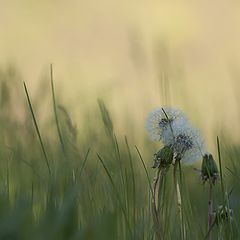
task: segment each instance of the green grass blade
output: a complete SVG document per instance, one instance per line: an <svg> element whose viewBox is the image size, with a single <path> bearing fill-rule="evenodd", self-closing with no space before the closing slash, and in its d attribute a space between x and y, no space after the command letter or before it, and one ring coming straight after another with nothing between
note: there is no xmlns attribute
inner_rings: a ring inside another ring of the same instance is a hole
<svg viewBox="0 0 240 240"><path fill-rule="evenodd" d="M54 65L50 64L50 72L51 86L52 96L53 106L54 114L57 130L60 143L61 146L64 154L65 156L65 148L61 132L60 127L57 111L57 108L55 94L53 76L53 66Z"/></svg>
<svg viewBox="0 0 240 240"><path fill-rule="evenodd" d="M83 170L86 164L87 160L89 156L90 150L91 150L90 147L87 151L86 156L85 154L84 161L83 162L80 170L78 174L78 168L76 174L76 175L79 179L81 177Z"/></svg>
<svg viewBox="0 0 240 240"><path fill-rule="evenodd" d="M27 99L30 110L34 123L35 128L40 142L41 147L44 157L49 173L50 177L51 175L51 171L48 158L46 153L44 145L42 139L39 129L34 113L30 98L28 92L25 82L23 82L24 86L24 88Z"/></svg>
<svg viewBox="0 0 240 240"><path fill-rule="evenodd" d="M135 144L135 147L138 154L144 168L147 178L150 189L152 195L153 197L153 191L149 175L144 161L139 150Z"/></svg>
<svg viewBox="0 0 240 240"><path fill-rule="evenodd" d="M113 137L113 124L111 119L110 116L108 109L107 109L105 104L103 100L99 99L98 98L98 103L102 118L102 120L104 124L105 128L107 132L110 137Z"/></svg>
<svg viewBox="0 0 240 240"><path fill-rule="evenodd" d="M134 170L132 157L129 146L128 141L126 135L125 137L125 141L126 145L129 158L131 171L132 183L133 190L132 188L133 194L133 215L134 231L134 236L135 238L135 234L136 218L136 192L135 179L135 175Z"/></svg>
<svg viewBox="0 0 240 240"><path fill-rule="evenodd" d="M222 201L224 205L225 203L225 193L223 180L222 165L221 155L220 148L220 143L218 135L217 138L217 144L218 158L219 162L220 178L221 185L222 195Z"/></svg>
<svg viewBox="0 0 240 240"><path fill-rule="evenodd" d="M127 226L129 232L131 237L131 239L133 239L132 230L131 232L130 224L128 219L127 214L120 197L119 193L115 184L113 180L111 175L102 159L98 153L97 154L98 158L100 161L108 177L115 192L117 199L119 202L120 207L123 213Z"/></svg>

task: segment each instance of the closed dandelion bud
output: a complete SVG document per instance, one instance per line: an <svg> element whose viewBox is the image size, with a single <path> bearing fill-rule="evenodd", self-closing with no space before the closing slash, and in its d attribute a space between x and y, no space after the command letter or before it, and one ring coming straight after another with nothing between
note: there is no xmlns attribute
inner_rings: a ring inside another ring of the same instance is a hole
<svg viewBox="0 0 240 240"><path fill-rule="evenodd" d="M164 146L163 148L159 150L155 155L154 153L154 164L153 168L166 168L172 163L173 159L173 151L171 146Z"/></svg>
<svg viewBox="0 0 240 240"><path fill-rule="evenodd" d="M211 154L205 154L203 157L202 165L201 170L202 178L203 182L207 181L208 180L212 182L214 184L218 178L218 169L216 163Z"/></svg>

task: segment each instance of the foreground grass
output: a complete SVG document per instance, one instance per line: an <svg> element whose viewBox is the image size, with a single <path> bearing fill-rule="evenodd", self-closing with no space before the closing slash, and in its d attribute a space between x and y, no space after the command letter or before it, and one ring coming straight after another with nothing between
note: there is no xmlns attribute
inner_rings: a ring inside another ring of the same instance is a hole
<svg viewBox="0 0 240 240"><path fill-rule="evenodd" d="M155 239L151 210L151 186L155 173L151 167L152 163L152 148L146 139L145 149L140 149L125 136L116 136L114 130L114 124L103 101L99 100L99 108L93 120L86 123L86 131L78 132L66 109L58 106L52 81L49 90L52 94L52 107L45 125L40 124L38 107L41 102L31 97L26 85L17 91L25 93L21 121L15 116L17 100L12 98L12 85L5 79L17 80L17 74L13 70L1 74L0 155L0 239ZM239 225L240 167L239 157L240 146L230 146L224 138L220 138L220 146L222 161L222 180L216 185L214 193L215 208L221 204L225 205L221 183L226 191L231 193L227 202L234 211L233 220L222 225L213 227L213 239L240 239ZM191 167L182 168L182 189L183 219L186 232L186 239L204 239L207 232L207 226L208 188L201 183L200 174ZM164 239L181 239L180 228L181 224L177 216L177 209L174 197L174 188L172 178L173 172L170 168L162 185L161 204L158 210L163 219Z"/></svg>

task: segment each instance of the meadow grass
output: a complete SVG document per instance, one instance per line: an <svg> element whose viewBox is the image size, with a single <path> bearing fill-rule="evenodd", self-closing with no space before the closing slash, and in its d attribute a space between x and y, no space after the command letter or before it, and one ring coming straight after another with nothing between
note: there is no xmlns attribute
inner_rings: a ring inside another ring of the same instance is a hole
<svg viewBox="0 0 240 240"><path fill-rule="evenodd" d="M151 207L152 196L153 192L152 184L156 171L152 168L153 162L153 155L151 142L146 139L146 146L141 149L133 142L129 141L130 131L126 135L116 135L110 113L103 100L98 100L99 111L95 111L94 118L86 123L86 131L78 132L74 124L77 119L72 119L66 108L60 106L54 89L53 70L51 66L50 88L52 105L48 110L47 118L44 125L40 120L41 116L38 107L41 102L34 99L25 82L22 88L17 89L22 97L23 105L13 97L12 90L15 82L19 80L17 74L12 70L1 72L0 81L0 161L0 239L110 239L156 239ZM208 209L208 186L201 181L200 173L191 167L181 166L181 176L178 169L176 178L180 179L183 217L180 222L175 199L173 175L173 167L169 169L161 184L161 193L158 197L160 203L157 210L162 222L163 239L207 239ZM233 210L233 219L222 224L216 224L211 228L212 239L240 239L239 219L240 175L239 146L231 144L229 139L222 137L216 139L216 148L219 156L214 156L220 167L220 180L214 187L214 208L224 204ZM181 234L181 225L185 227L185 235Z"/></svg>

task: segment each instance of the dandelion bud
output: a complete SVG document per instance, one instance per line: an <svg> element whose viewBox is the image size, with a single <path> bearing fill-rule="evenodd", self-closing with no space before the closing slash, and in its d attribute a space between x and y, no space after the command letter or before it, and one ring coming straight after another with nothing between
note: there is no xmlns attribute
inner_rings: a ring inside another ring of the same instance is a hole
<svg viewBox="0 0 240 240"><path fill-rule="evenodd" d="M171 146L164 146L163 148L159 150L155 155L154 153L154 164L153 168L166 168L172 163L173 159L173 151Z"/></svg>
<svg viewBox="0 0 240 240"><path fill-rule="evenodd" d="M215 182L218 178L218 169L216 163L211 154L205 154L203 157L202 165L201 170L202 178L203 182L209 180L214 184Z"/></svg>

